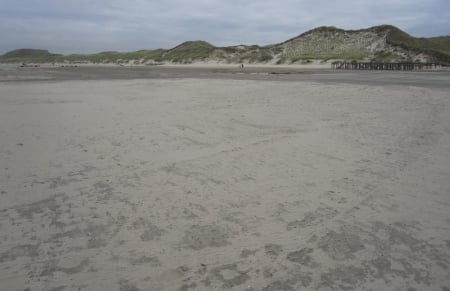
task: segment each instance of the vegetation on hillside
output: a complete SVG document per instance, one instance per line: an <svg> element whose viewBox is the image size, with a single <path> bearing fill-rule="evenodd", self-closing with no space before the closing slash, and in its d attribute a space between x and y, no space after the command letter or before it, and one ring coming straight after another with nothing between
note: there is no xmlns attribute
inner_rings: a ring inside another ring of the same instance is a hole
<svg viewBox="0 0 450 291"><path fill-rule="evenodd" d="M215 47L209 43L204 41L187 41L165 52L162 56L163 60L168 60L177 63L189 63L196 60L204 60L208 58L211 54L214 51Z"/></svg>
<svg viewBox="0 0 450 291"><path fill-rule="evenodd" d="M0 62L4 62L19 63L29 59L35 62L41 62L39 63L48 62L52 62L53 60L61 55L51 53L47 50L37 49L18 49L6 53L0 57Z"/></svg>
<svg viewBox="0 0 450 291"><path fill-rule="evenodd" d="M198 61L217 61L229 63L264 63L271 62L279 64L286 63L306 63L313 59L327 60L331 59L383 61L382 62L423 60L450 63L450 36L423 38L416 38L391 25L382 25L366 29L354 30L345 30L331 26L322 26L306 32L282 43L262 47L255 45L250 46L244 45L225 47L216 47L206 41L187 41L171 49L140 50L133 52L119 52L111 51L92 54L74 54L68 55L52 54L46 50L20 49L6 53L0 57L0 62L7 63L14 63L31 62L35 63L56 62L82 63L86 62L99 63L117 63L156 64L164 62L187 63Z"/></svg>
<svg viewBox="0 0 450 291"><path fill-rule="evenodd" d="M115 51L107 52L102 52L94 54L73 54L65 56L60 56L54 59L55 62L62 62L67 61L75 63L85 62L100 63L126 63L133 60L150 60L161 61L162 59L161 57L164 51L165 50L160 49L156 50L141 50L133 52L113 52Z"/></svg>
<svg viewBox="0 0 450 291"><path fill-rule="evenodd" d="M286 48L285 52L278 62L294 62L299 60L312 59L325 59L366 60L387 62L398 61L416 61L411 58L423 53L428 61L443 62L450 63L450 36L435 37L429 38L417 38L412 36L392 25L381 25L366 29L352 30L345 30L331 26L322 26L306 32L278 45Z"/></svg>
<svg viewBox="0 0 450 291"><path fill-rule="evenodd" d="M406 50L411 50L416 52L428 54L434 57L438 61L450 62L450 36L435 37L429 38L418 38L414 37L399 29L393 26L383 26L388 29L389 29L389 33L387 35L387 43L388 43L394 46L398 46Z"/></svg>

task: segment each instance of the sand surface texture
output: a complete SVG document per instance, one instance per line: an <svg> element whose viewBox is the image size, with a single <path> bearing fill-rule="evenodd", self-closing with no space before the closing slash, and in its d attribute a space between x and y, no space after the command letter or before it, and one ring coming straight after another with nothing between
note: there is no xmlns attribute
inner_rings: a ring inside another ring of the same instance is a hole
<svg viewBox="0 0 450 291"><path fill-rule="evenodd" d="M30 82L21 71L2 75L0 87L0 282L2 290L232 290L450 290L450 74L427 75L410 73L397 73L392 75L405 82L395 85L386 74L339 74L308 77L289 74L289 80L267 74L259 80L255 77L189 78L189 74L145 79L118 79L72 80L44 77ZM7 81L23 74L22 81Z"/></svg>

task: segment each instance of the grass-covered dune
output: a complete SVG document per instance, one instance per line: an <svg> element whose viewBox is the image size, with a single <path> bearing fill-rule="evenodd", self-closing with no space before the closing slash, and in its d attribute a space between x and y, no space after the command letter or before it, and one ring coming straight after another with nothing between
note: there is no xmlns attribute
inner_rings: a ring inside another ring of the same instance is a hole
<svg viewBox="0 0 450 291"><path fill-rule="evenodd" d="M365 29L355 30L344 30L336 27L324 26L316 28L284 42L266 46L250 45L242 45L226 47L217 47L205 41L188 41L170 49L139 50L132 52L123 52L109 51L91 54L74 54L64 55L51 53L47 50L35 49L18 49L6 53L0 57L0 62L7 63L15 63L28 62L37 63L58 62L81 63L115 63L156 64L164 62L181 63L190 63L198 61L214 61L226 63L273 63L277 64L303 62L313 59L325 60L332 59L376 61L389 62L398 61L450 63L450 36L443 36L427 38L419 38L412 36L396 27L391 25L382 25Z"/></svg>

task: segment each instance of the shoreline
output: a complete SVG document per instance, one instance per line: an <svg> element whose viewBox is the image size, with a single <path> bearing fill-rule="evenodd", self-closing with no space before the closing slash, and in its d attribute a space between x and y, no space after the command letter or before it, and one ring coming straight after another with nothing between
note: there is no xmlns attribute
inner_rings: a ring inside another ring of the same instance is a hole
<svg viewBox="0 0 450 291"><path fill-rule="evenodd" d="M128 63L124 64L116 63L28 63L24 65L23 63L0 63L0 68L25 68L34 69L43 68L47 69L56 68L140 68L146 68L150 69L161 68L184 70L213 70L228 72L287 72L325 72L329 71L336 72L397 72L385 70L338 70L333 68L332 63L339 60L330 60L326 61L314 60L310 63L304 64L295 63L291 64L254 63L232 64L213 62L196 62L189 64L183 64L167 62L156 64L138 64ZM401 72L450 72L450 67L441 67L438 69L429 69L405 71L398 71Z"/></svg>
<svg viewBox="0 0 450 291"><path fill-rule="evenodd" d="M284 67L274 66L251 66L242 68L230 65L220 66L210 64L206 65L176 65L154 66L99 66L95 65L71 67L60 67L54 66L44 67L20 67L9 65L0 65L0 83L17 82L48 81L52 82L78 80L110 80L155 79L203 79L207 80L216 79L243 80L276 81L287 81L291 82L310 81L329 84L331 83L361 84L387 86L410 86L436 88L450 88L450 71L363 71L341 70L307 68L298 66L288 66Z"/></svg>
<svg viewBox="0 0 450 291"><path fill-rule="evenodd" d="M31 63L22 63L0 63L0 66L25 67L31 68L36 67L50 68L63 67L137 67L157 67L180 68L208 68L231 69L242 69L241 63L232 63L234 64L211 62L196 62L188 64L183 64L167 62L163 63L151 64L116 63L79 63L75 62L71 63L39 63L29 62ZM331 69L331 62L314 61L312 64L275 64L253 63L243 63L244 69L249 68L271 68L294 69Z"/></svg>

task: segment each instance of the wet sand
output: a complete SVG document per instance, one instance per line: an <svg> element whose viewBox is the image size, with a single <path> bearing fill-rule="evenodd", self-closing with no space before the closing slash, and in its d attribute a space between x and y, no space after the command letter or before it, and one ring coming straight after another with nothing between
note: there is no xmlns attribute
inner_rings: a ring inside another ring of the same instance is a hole
<svg viewBox="0 0 450 291"><path fill-rule="evenodd" d="M247 66L243 69L237 66L227 65L192 66L188 65L156 66L139 66L121 67L113 65L98 66L56 67L49 65L35 68L31 67L20 68L16 65L0 65L0 82L19 81L57 81L80 80L116 80L149 79L180 79L184 78L199 79L253 80L272 81L309 81L327 83L336 83L359 84L391 86L415 86L437 88L450 88L450 71L433 71L411 72L389 71L343 71L331 70L326 67L318 68L309 68L305 66Z"/></svg>
<svg viewBox="0 0 450 291"><path fill-rule="evenodd" d="M217 68L23 68L3 67L0 71L0 279L2 290L204 290L445 290L450 287L450 74L443 72L413 73L391 72L387 73L278 70L275 74L272 68L242 71Z"/></svg>

